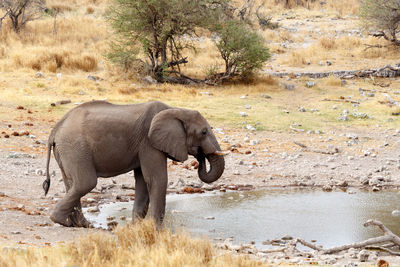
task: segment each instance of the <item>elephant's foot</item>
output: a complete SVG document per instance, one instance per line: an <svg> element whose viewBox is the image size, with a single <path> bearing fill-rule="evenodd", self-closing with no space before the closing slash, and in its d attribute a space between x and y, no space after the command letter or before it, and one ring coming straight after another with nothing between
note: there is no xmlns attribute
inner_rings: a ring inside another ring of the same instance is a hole
<svg viewBox="0 0 400 267"><path fill-rule="evenodd" d="M64 215L60 214L55 211L54 211L50 217L50 219L54 222L62 225L68 227L81 227L88 228L92 227L90 223L87 221L82 212L81 209L74 209L70 214Z"/></svg>
<svg viewBox="0 0 400 267"><path fill-rule="evenodd" d="M89 221L87 221L83 214L81 209L76 208L69 217L71 219L73 226L78 227L91 228L92 226Z"/></svg>

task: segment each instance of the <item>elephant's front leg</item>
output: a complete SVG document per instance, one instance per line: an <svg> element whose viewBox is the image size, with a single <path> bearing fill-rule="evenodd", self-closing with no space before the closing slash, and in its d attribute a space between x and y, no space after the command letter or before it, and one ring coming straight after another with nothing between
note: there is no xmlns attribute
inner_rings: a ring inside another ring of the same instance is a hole
<svg viewBox="0 0 400 267"><path fill-rule="evenodd" d="M134 170L135 180L135 198L133 210L132 215L132 219L134 223L137 219L143 219L146 215L148 211L149 203L149 195L146 183L145 182L143 177L142 170L139 168Z"/></svg>
<svg viewBox="0 0 400 267"><path fill-rule="evenodd" d="M142 172L144 177L144 181L146 182L149 194L149 213L150 217L154 219L156 224L158 228L161 226L165 213L166 197L166 193L168 181L167 170L167 159L165 154L151 147L144 152L140 154L140 159Z"/></svg>

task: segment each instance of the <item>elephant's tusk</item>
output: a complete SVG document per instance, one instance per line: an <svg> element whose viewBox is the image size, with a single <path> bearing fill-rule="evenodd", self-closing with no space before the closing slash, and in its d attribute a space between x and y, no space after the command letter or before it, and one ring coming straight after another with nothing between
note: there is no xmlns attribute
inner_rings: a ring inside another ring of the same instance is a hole
<svg viewBox="0 0 400 267"><path fill-rule="evenodd" d="M225 156L229 154L231 152L229 151L216 151L212 154L220 156Z"/></svg>

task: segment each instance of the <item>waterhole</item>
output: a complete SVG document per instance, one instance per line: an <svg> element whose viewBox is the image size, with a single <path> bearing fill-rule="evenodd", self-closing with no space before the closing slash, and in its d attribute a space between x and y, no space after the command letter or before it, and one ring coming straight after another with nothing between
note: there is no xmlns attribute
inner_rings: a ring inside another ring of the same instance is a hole
<svg viewBox="0 0 400 267"><path fill-rule="evenodd" d="M263 241L280 238L286 235L302 238L309 241L316 240L318 244L328 247L360 241L382 234L376 228L363 228L363 223L369 219L376 219L381 221L396 234L400 235L400 217L394 217L391 211L400 209L400 192L358 192L351 194L344 192L329 192L273 189L275 190L267 190L240 192L213 193L189 195L168 195L165 221L165 225L173 229L183 228L196 235L203 236L208 236L212 239L220 239L233 238L233 243L246 243L255 242L256 247L263 247ZM107 217L112 216L120 223L124 224L128 221L120 221L120 217L131 217L133 202L106 204L100 207L100 212L95 214L86 212L86 217L97 227L107 227Z"/></svg>

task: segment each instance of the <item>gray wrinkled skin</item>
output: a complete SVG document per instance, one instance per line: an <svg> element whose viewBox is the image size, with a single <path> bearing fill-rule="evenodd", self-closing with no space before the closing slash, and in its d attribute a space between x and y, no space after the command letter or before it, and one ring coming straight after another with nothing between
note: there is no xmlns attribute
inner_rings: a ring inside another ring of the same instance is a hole
<svg viewBox="0 0 400 267"><path fill-rule="evenodd" d="M48 142L47 169L47 178L43 184L46 195L50 186L49 163L52 148L56 160L60 168L66 188L66 194L63 199L59 201L51 215L51 219L55 222L65 226L89 227L90 225L83 215L80 199L86 194L96 187L98 177L110 177L119 175L133 170L135 175L135 199L132 219L144 218L149 210L149 216L155 220L157 227L161 225L165 212L166 191L168 182L167 167L167 157L182 162L188 159L188 155L194 155L199 161L199 178L206 183L214 182L221 176L224 170L224 157L212 153L221 150L208 122L197 111L170 107L160 102L153 102L131 105L116 105L102 101L93 101L78 106L67 113L56 125L51 132ZM205 158L210 162L210 171L206 170Z"/></svg>

